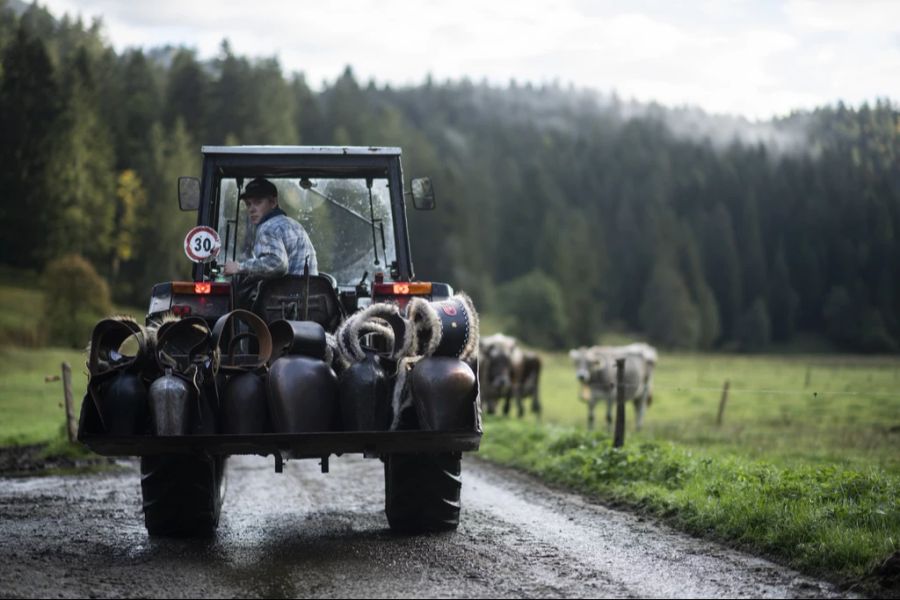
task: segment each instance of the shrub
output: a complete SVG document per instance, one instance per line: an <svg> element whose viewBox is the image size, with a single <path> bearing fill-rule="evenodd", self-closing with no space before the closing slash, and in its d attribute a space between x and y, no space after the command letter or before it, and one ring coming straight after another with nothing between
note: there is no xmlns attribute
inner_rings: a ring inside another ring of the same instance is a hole
<svg viewBox="0 0 900 600"><path fill-rule="evenodd" d="M67 255L51 262L46 269L42 280L45 292L43 327L47 330L49 344L76 348L85 346L95 322L112 311L109 286L88 261L78 255Z"/></svg>

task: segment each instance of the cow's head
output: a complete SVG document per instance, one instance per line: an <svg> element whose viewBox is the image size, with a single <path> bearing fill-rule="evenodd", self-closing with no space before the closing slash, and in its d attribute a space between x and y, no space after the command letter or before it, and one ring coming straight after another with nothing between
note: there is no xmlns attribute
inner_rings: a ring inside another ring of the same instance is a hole
<svg viewBox="0 0 900 600"><path fill-rule="evenodd" d="M490 387L496 394L500 395L508 393L512 387L513 367L512 361L515 350L515 340L507 336L498 335L484 339L481 348L481 358L484 369L483 374L483 383Z"/></svg>
<svg viewBox="0 0 900 600"><path fill-rule="evenodd" d="M575 364L576 374L576 378L582 383L586 385L599 383L604 379L602 376L607 366L608 357L604 354L595 350L594 348L582 348L570 350L569 355Z"/></svg>

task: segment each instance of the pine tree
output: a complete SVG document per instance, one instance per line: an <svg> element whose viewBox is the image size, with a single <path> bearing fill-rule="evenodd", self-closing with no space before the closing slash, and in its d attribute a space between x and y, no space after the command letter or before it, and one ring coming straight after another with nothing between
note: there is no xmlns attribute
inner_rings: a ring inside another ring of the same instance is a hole
<svg viewBox="0 0 900 600"><path fill-rule="evenodd" d="M52 172L50 158L54 144L57 126L63 108L53 69L43 43L29 35L23 27L19 27L14 38L3 52L0 86L0 129L3 133L0 143L0 188L5 199L0 205L0 260L7 264L25 268L40 269L53 254L46 223L53 220L58 207L51 193Z"/></svg>

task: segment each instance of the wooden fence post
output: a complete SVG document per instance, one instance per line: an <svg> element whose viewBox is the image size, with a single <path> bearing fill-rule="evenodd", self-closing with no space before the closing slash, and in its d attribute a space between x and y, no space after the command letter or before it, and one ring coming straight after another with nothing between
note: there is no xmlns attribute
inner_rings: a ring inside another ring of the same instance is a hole
<svg viewBox="0 0 900 600"><path fill-rule="evenodd" d="M614 447L618 448L624 446L625 430L625 385L624 381L625 359L623 358L616 359L617 376L617 385L616 389L617 395L617 404L614 439Z"/></svg>
<svg viewBox="0 0 900 600"><path fill-rule="evenodd" d="M727 401L730 382L729 380L726 380L724 385L720 402L718 414L716 423L718 427L722 425L723 417Z"/></svg>
<svg viewBox="0 0 900 600"><path fill-rule="evenodd" d="M66 362L62 362L62 375L64 391L64 396L67 424L67 429L69 441L73 443L77 441L77 420L75 414L71 385L71 366Z"/></svg>

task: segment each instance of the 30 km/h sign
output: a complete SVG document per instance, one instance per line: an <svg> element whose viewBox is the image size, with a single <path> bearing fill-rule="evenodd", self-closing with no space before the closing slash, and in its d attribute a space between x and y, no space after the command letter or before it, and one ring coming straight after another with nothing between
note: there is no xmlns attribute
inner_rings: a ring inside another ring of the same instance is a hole
<svg viewBox="0 0 900 600"><path fill-rule="evenodd" d="M219 235L215 230L207 226L196 226L187 233L184 243L184 247L185 253L190 260L196 263L204 263L213 260L219 253L221 246Z"/></svg>

